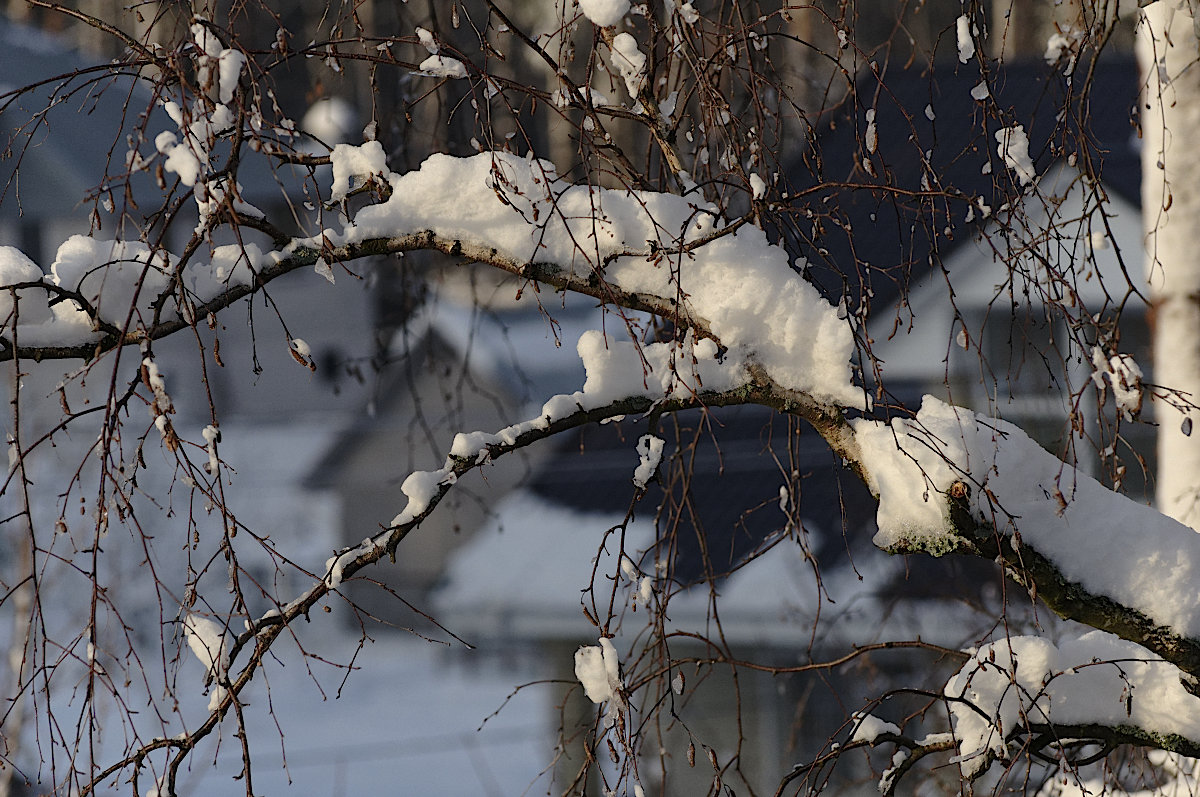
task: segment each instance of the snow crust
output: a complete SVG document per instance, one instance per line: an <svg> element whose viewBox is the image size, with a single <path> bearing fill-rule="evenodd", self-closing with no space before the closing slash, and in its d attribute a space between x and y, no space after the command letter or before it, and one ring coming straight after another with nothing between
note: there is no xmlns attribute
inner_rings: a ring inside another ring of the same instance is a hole
<svg viewBox="0 0 1200 797"><path fill-rule="evenodd" d="M969 509L978 520L993 524L999 533L1022 541L1053 561L1067 579L1143 613L1153 621L1190 637L1200 636L1200 572L1200 535L1175 520L1112 491L1049 454L1016 426L948 405L927 395L915 420L896 419L889 425L865 419L853 421L872 491L880 495L876 544L885 549L921 548L937 554L953 547L946 496L956 481L970 488Z"/></svg>
<svg viewBox="0 0 1200 797"><path fill-rule="evenodd" d="M1190 739L1200 738L1200 701L1183 687L1181 670L1136 645L1095 630L1054 643L1042 637L1023 636L1004 639L981 647L944 688L946 696L965 699L971 706L956 701L949 704L955 735L960 744L958 759L968 777L980 772L989 762L989 754L1005 757L1005 735L1021 724L1064 726L1094 724L1110 727L1131 726L1159 735L1177 734Z"/></svg>

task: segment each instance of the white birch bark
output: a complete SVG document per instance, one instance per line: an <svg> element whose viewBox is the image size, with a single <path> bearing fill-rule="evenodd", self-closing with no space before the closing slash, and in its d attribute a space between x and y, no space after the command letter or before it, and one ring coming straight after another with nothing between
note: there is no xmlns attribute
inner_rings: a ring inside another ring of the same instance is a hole
<svg viewBox="0 0 1200 797"><path fill-rule="evenodd" d="M1142 204L1148 278L1153 309L1154 359L1153 382L1179 392L1180 401L1155 401L1155 419L1159 424L1157 455L1157 500L1160 510L1195 528L1200 528L1200 424L1194 431L1184 419L1200 420L1200 414L1184 406L1200 404L1200 163L1196 138L1200 133L1200 66L1197 62L1198 43L1188 6L1162 0L1144 7L1138 35L1138 59L1143 78L1143 101L1140 108L1142 133Z"/></svg>

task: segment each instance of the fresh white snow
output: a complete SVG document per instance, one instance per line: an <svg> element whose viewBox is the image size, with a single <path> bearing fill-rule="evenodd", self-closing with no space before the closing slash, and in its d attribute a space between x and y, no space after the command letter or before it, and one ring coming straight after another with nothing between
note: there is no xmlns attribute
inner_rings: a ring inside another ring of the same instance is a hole
<svg viewBox="0 0 1200 797"><path fill-rule="evenodd" d="M620 22L629 11L630 5L629 0L579 0L580 8L588 19L594 24L601 27L607 27L615 25Z"/></svg>
<svg viewBox="0 0 1200 797"><path fill-rule="evenodd" d="M662 457L665 441L661 438L651 435L644 435L638 440L637 451L640 460L633 476L633 483L640 489L644 489L657 470Z"/></svg>
<svg viewBox="0 0 1200 797"><path fill-rule="evenodd" d="M968 63L975 54L975 45L972 35L973 31L973 27L969 18L966 14L958 16L956 23L956 36L959 62L964 64Z"/></svg>
<svg viewBox="0 0 1200 797"><path fill-rule="evenodd" d="M1200 700L1184 689L1181 671L1136 645L1100 631L1065 636L1056 643L1042 637L1016 636L982 646L945 686L944 694L967 702L949 702L955 735L960 742L958 759L968 777L977 773L988 763L988 755L1006 756L1005 736L1020 725L1098 725L1135 727L1160 736L1176 734L1189 739L1200 739Z"/></svg>
<svg viewBox="0 0 1200 797"><path fill-rule="evenodd" d="M1112 491L1048 453L1014 425L951 406L927 395L915 420L894 419L890 426L865 419L853 422L869 473L871 488L880 496L876 544L886 549L918 547L937 553L952 543L947 496L956 481L970 488L969 506L975 517L1013 540L1017 538L1054 562L1065 577L1095 594L1106 596L1185 636L1200 637L1200 593L1194 586L1200 579L1200 534L1153 509Z"/></svg>
<svg viewBox="0 0 1200 797"><path fill-rule="evenodd" d="M998 154L1009 169L1013 171L1019 180L1022 187L1031 184L1037 176L1029 152L1029 140L1023 125L1018 124L1000 130L995 133Z"/></svg>

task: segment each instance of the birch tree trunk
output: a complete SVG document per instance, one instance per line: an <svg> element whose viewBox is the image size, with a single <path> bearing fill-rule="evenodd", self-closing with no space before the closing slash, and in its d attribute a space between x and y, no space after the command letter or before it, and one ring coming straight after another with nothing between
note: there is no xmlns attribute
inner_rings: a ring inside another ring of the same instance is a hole
<svg viewBox="0 0 1200 797"><path fill-rule="evenodd" d="M1200 130L1200 68L1197 64L1198 42L1189 8L1164 0L1145 6L1138 34L1138 59L1143 78L1143 101L1140 110L1143 141L1142 158L1142 204L1148 280L1151 293L1155 383L1178 393L1177 397L1156 401L1155 418L1158 423L1157 503L1162 511L1195 528L1200 528L1200 503L1197 484L1200 479L1200 429L1191 430L1200 398L1200 167L1193 136Z"/></svg>

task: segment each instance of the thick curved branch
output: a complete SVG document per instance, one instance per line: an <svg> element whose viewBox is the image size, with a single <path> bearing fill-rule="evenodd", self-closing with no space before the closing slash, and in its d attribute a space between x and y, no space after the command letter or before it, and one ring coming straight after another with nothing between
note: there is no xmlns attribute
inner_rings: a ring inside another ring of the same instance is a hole
<svg viewBox="0 0 1200 797"><path fill-rule="evenodd" d="M404 235L374 238L359 242L321 248L308 245L289 246L290 254L257 271L251 284L232 285L211 300L196 303L190 315L197 320L218 312L263 288L276 279L297 270L314 266L318 260L343 263L372 257L419 251L436 251L458 258L491 266L559 290L575 292L632 310L655 314L671 321L682 329L692 329L701 337L713 337L706 322L684 312L677 301L650 294L619 290L595 274L584 277L551 262L522 262L487 244L439 234L431 229ZM158 340L192 326L185 319L177 317L121 333L110 325L102 327L108 331L91 341L72 345L24 346L14 349L8 344L0 352L0 363L16 358L38 361L61 359L90 359L121 346L138 345L145 339ZM99 318L96 312L77 292L47 283L21 283L13 287L46 290L60 300L75 300L90 317ZM622 256L642 256L646 258L684 254L697 246L695 241L677 250L623 252ZM727 233L722 230L710 236L715 239Z"/></svg>

